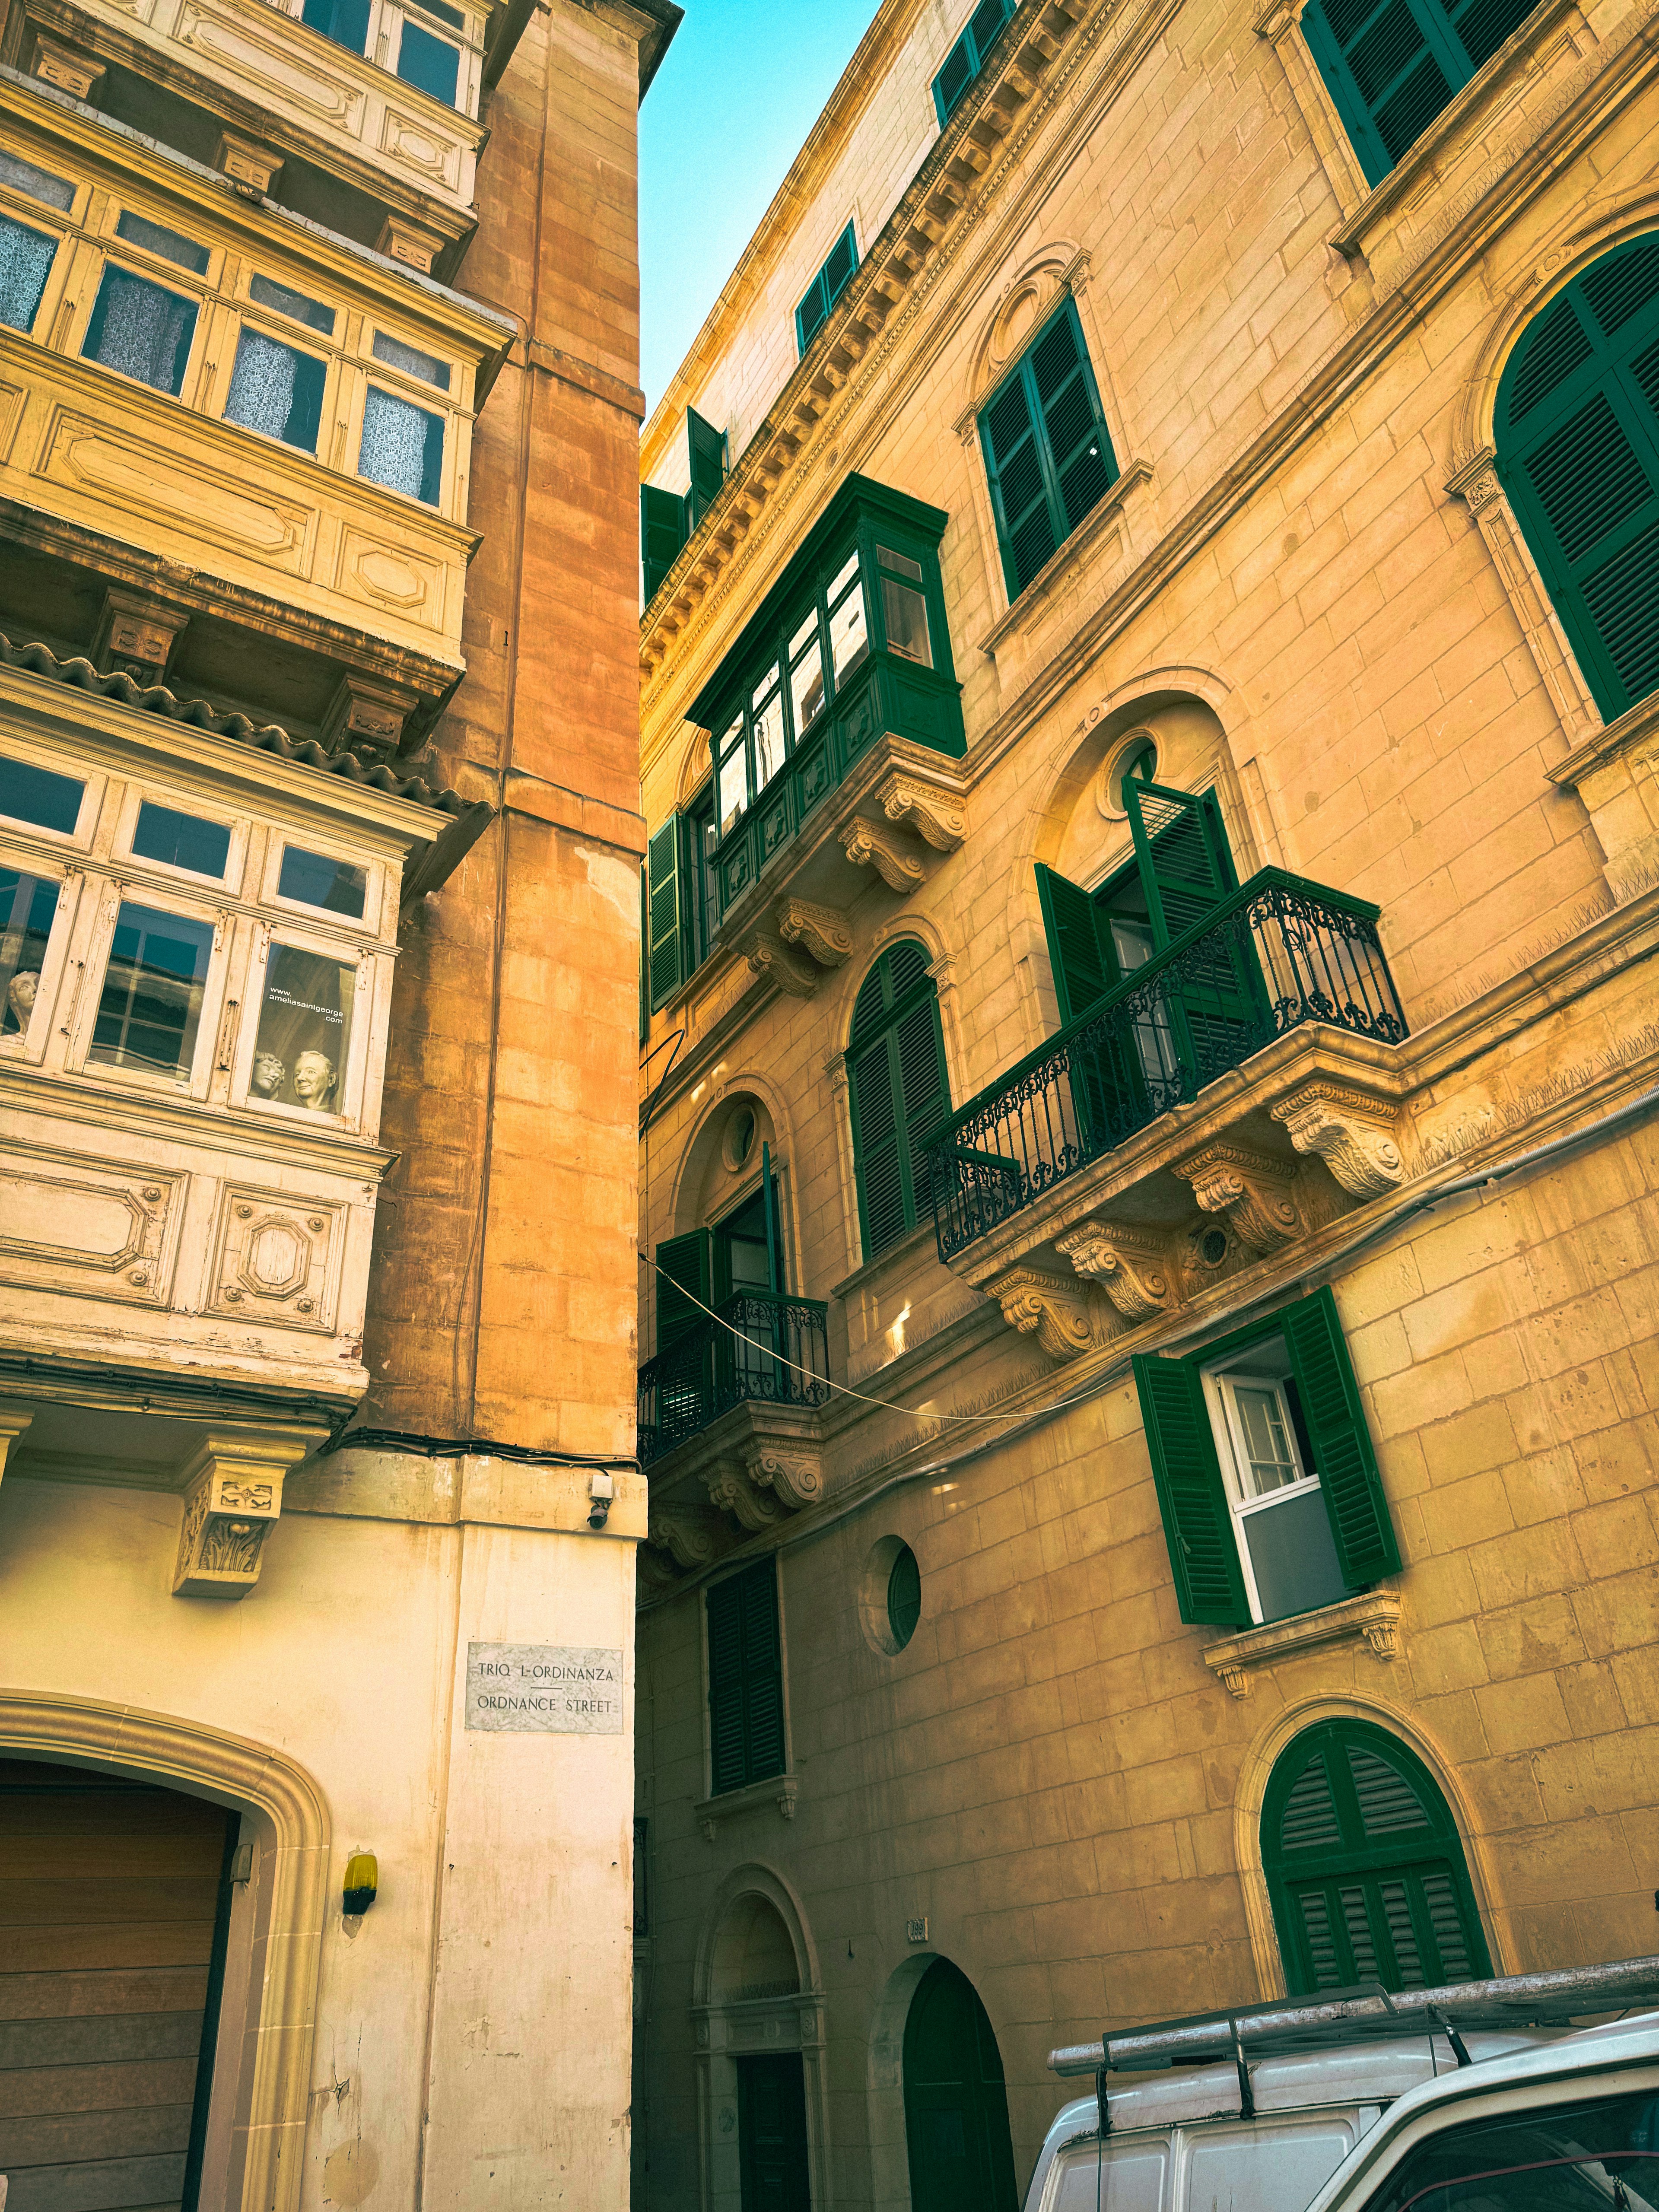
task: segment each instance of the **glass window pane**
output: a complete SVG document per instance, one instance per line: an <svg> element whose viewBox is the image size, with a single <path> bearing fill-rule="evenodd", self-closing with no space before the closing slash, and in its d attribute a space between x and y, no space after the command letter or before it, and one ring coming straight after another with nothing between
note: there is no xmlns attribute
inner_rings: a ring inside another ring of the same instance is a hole
<svg viewBox="0 0 1659 2212"><path fill-rule="evenodd" d="M338 1114L354 1006L356 967L285 945L271 945L250 1083L250 1096L319 1113Z"/></svg>
<svg viewBox="0 0 1659 2212"><path fill-rule="evenodd" d="M111 264L106 266L82 349L85 356L175 397L181 388L198 315L198 304Z"/></svg>
<svg viewBox="0 0 1659 2212"><path fill-rule="evenodd" d="M932 668L933 659L926 601L922 592L889 575L882 576L884 615L889 650L921 665Z"/></svg>
<svg viewBox="0 0 1659 2212"><path fill-rule="evenodd" d="M212 925L124 901L119 909L88 1058L91 1062L146 1070L184 1080L189 1077L214 934Z"/></svg>
<svg viewBox="0 0 1659 2212"><path fill-rule="evenodd" d="M132 843L133 856L155 860L216 878L223 878L228 863L230 837L228 827L151 802L142 803Z"/></svg>
<svg viewBox="0 0 1659 2212"><path fill-rule="evenodd" d="M0 754L0 814L61 834L73 834L85 788L84 782Z"/></svg>
<svg viewBox="0 0 1659 2212"><path fill-rule="evenodd" d="M458 49L405 19L404 25L396 72L400 78L449 106L455 106L459 59Z"/></svg>
<svg viewBox="0 0 1659 2212"><path fill-rule="evenodd" d="M1234 1395L1247 1461L1245 1488L1248 1495L1259 1496L1300 1479L1289 1437L1279 1393L1273 1384L1235 1384Z"/></svg>
<svg viewBox="0 0 1659 2212"><path fill-rule="evenodd" d="M720 742L717 800L720 832L723 836L744 811L748 803L745 750L743 740L743 725L741 716L735 720Z"/></svg>
<svg viewBox="0 0 1659 2212"><path fill-rule="evenodd" d="M756 788L757 795L784 765L785 748L781 693L775 670L765 694L756 694L753 708Z"/></svg>
<svg viewBox="0 0 1659 2212"><path fill-rule="evenodd" d="M277 894L283 898L362 920L366 908L367 869L290 845L284 848Z"/></svg>
<svg viewBox="0 0 1659 2212"><path fill-rule="evenodd" d="M299 321L324 334L332 337L337 322L336 310L298 291L256 273L250 277L249 297L254 302Z"/></svg>
<svg viewBox="0 0 1659 2212"><path fill-rule="evenodd" d="M17 1036L26 1033L33 1008L58 897L58 884L0 866L0 1036Z"/></svg>
<svg viewBox="0 0 1659 2212"><path fill-rule="evenodd" d="M432 505L437 504L441 485L444 419L371 386L367 397L358 473L361 477Z"/></svg>
<svg viewBox="0 0 1659 2212"><path fill-rule="evenodd" d="M325 380L325 363L245 326L241 331L224 413L225 420L280 440L302 450L314 453L318 443Z"/></svg>
<svg viewBox="0 0 1659 2212"><path fill-rule="evenodd" d="M207 273L210 254L207 246L125 210L118 217L116 234L119 239L166 258L198 276Z"/></svg>
<svg viewBox="0 0 1659 2212"><path fill-rule="evenodd" d="M790 640L790 684L795 733L798 739L811 725L824 703L825 689L821 639L815 611Z"/></svg>
<svg viewBox="0 0 1659 2212"><path fill-rule="evenodd" d="M58 240L4 216L0 216L0 323L27 333L32 329L57 250Z"/></svg>
<svg viewBox="0 0 1659 2212"><path fill-rule="evenodd" d="M923 569L919 562L887 547L878 545L877 551L878 560L883 566L920 584L924 580Z"/></svg>
<svg viewBox="0 0 1659 2212"><path fill-rule="evenodd" d="M64 212L72 206L75 188L72 183L34 165L9 152L0 149L0 183Z"/></svg>
<svg viewBox="0 0 1659 2212"><path fill-rule="evenodd" d="M369 13L368 0L304 0L302 19L305 23L360 54L366 53Z"/></svg>
<svg viewBox="0 0 1659 2212"><path fill-rule="evenodd" d="M447 3L447 0L416 0L422 12L449 25L456 30L464 32L466 27L466 20L463 12L459 9Z"/></svg>
<svg viewBox="0 0 1659 2212"><path fill-rule="evenodd" d="M451 365L398 340L384 331L375 331L372 348L375 359L447 392L451 387Z"/></svg>
<svg viewBox="0 0 1659 2212"><path fill-rule="evenodd" d="M830 646L836 680L839 686L868 653L868 640L863 587L857 575L856 556L831 587L832 592L841 588L849 571L854 574L851 587L837 605L832 604L830 617Z"/></svg>
<svg viewBox="0 0 1659 2212"><path fill-rule="evenodd" d="M1316 1486L1294 1492L1282 1500L1243 1516L1240 1522L1249 1554L1262 1620L1266 1622L1338 1601L1346 1595L1323 1496Z"/></svg>

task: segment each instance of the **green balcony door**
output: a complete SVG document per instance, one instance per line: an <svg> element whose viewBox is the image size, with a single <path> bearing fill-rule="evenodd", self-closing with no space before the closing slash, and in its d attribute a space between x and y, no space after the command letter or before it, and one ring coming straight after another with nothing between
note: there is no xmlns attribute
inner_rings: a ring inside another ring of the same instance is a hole
<svg viewBox="0 0 1659 2212"><path fill-rule="evenodd" d="M742 2212L811 2212L803 2062L799 2053L738 2057L738 2133Z"/></svg>
<svg viewBox="0 0 1659 2212"><path fill-rule="evenodd" d="M904 2103L913 2212L1017 2212L1018 2201L1004 2075L994 2033L978 1996L964 1974L941 1958L929 1968L915 1990L906 2022L903 2052Z"/></svg>

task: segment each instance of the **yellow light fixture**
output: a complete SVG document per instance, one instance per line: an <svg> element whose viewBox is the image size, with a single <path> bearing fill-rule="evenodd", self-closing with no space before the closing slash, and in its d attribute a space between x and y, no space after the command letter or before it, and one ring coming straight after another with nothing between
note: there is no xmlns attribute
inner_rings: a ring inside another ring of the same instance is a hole
<svg viewBox="0 0 1659 2212"><path fill-rule="evenodd" d="M374 1854L360 1852L352 1854L348 1861L344 1876L343 1907L345 1916L362 1916L374 1903L378 1885L378 1864Z"/></svg>

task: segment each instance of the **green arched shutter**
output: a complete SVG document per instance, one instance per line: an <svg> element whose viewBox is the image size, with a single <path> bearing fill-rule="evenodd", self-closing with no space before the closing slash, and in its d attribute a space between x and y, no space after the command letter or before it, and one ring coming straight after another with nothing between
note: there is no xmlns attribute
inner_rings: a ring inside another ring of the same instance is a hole
<svg viewBox="0 0 1659 2212"><path fill-rule="evenodd" d="M1477 1978L1491 1973L1491 1962L1455 1821L1423 1762L1397 1739L1369 1724L1337 1720L1307 1730L1288 1747L1270 1777L1262 1814L1262 1854L1290 1992L1300 1996L1377 1980L1391 1990Z"/></svg>
<svg viewBox="0 0 1659 2212"><path fill-rule="evenodd" d="M1610 253L1589 269L1529 325L1510 359L1498 395L1494 433L1498 471L1597 705L1609 722L1659 688L1659 234L1650 234Z"/></svg>
<svg viewBox="0 0 1659 2212"><path fill-rule="evenodd" d="M903 2046L904 2107L913 2212L1017 2212L1018 2202L1004 2071L994 2030L975 1988L954 1965L941 1957L934 1961L916 1987L906 2021Z"/></svg>
<svg viewBox="0 0 1659 2212"><path fill-rule="evenodd" d="M883 952L858 994L848 1055L849 1097L864 1257L869 1261L915 1226L932 1205L927 1140L950 1112L950 1103L936 992L927 970L928 956L920 944L902 939Z"/></svg>

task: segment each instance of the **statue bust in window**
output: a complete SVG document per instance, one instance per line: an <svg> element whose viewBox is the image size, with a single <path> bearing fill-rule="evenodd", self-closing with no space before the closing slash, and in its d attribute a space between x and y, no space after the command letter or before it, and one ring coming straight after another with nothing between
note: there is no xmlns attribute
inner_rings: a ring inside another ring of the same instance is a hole
<svg viewBox="0 0 1659 2212"><path fill-rule="evenodd" d="M10 1018L4 1026L9 1033L19 1033L27 1030L39 988L40 978L37 971L22 971L13 975L8 988L8 1011Z"/></svg>
<svg viewBox="0 0 1659 2212"><path fill-rule="evenodd" d="M280 1056L270 1051L261 1051L255 1054L250 1077L250 1089L252 1096L261 1099L275 1099L288 1075L286 1066Z"/></svg>
<svg viewBox="0 0 1659 2212"><path fill-rule="evenodd" d="M307 1051L297 1055L293 1073L293 1092L299 1104L319 1113L335 1111L334 1098L337 1074L333 1062L320 1051Z"/></svg>

